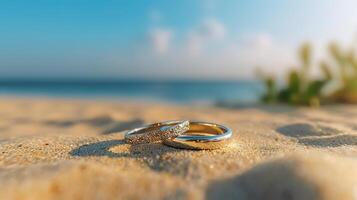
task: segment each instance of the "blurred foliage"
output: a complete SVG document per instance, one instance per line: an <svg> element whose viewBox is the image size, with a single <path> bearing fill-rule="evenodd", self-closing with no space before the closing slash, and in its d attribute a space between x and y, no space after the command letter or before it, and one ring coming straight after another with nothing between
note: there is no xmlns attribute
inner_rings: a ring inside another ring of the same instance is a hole
<svg viewBox="0 0 357 200"><path fill-rule="evenodd" d="M311 69L313 65L312 54L312 47L309 43L304 43L299 50L300 67L294 67L287 73L285 82L281 85L278 84L278 80L273 76L261 75L261 77L264 82L265 88L265 92L262 97L262 101L268 103L286 103L296 105L301 105L318 106L322 103L357 103L357 58L353 48L344 51L335 43L331 43L328 48L329 54L329 58L320 62L320 77L311 77Z"/></svg>

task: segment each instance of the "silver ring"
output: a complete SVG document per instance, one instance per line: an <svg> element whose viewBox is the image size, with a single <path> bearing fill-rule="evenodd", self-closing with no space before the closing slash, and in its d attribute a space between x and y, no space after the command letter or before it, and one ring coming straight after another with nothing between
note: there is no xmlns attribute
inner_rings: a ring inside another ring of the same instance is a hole
<svg viewBox="0 0 357 200"><path fill-rule="evenodd" d="M189 121L184 120L186 121L169 121L156 123L145 126L128 131L125 135L125 142L132 144L136 144L151 143L161 141L168 139L174 138L180 135L189 130Z"/></svg>
<svg viewBox="0 0 357 200"><path fill-rule="evenodd" d="M190 122L189 126L189 130L186 131L185 134L178 136L174 138L163 140L165 145L177 148L192 149L202 150L203 149L214 149L221 148L227 145L230 141L232 134L232 130L229 128L219 124L204 122Z"/></svg>

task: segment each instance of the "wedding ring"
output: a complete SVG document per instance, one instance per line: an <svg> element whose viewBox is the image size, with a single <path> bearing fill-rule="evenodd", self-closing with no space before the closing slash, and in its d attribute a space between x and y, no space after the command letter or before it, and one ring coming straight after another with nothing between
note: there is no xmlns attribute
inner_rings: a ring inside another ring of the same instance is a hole
<svg viewBox="0 0 357 200"><path fill-rule="evenodd" d="M169 121L165 122L161 122L152 124L142 127L134 129L130 131L125 134L125 142L132 144L136 144L151 143L168 139L174 138L180 135L189 130L189 121Z"/></svg>
<svg viewBox="0 0 357 200"><path fill-rule="evenodd" d="M177 148L202 150L205 149L215 149L223 147L227 145L232 135L232 131L230 128L217 124L205 122L190 122L189 129L185 133L174 138L163 140L165 145Z"/></svg>

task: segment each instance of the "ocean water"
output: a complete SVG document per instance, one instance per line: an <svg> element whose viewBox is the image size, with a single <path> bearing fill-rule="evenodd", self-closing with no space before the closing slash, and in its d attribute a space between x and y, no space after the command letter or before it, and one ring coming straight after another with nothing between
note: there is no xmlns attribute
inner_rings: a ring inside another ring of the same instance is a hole
<svg viewBox="0 0 357 200"><path fill-rule="evenodd" d="M76 98L95 99L99 98L110 99L130 99L142 101L148 100L153 101L163 101L177 103L208 102L210 103L223 101L228 102L256 102L262 91L262 85L256 81L237 81L233 82L211 81L175 81L165 82L143 81L0 81L0 95L5 96L19 96L65 98Z"/></svg>

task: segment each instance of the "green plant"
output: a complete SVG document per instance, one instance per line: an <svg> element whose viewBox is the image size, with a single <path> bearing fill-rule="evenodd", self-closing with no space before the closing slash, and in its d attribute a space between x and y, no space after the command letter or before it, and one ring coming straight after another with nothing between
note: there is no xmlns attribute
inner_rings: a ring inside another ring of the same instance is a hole
<svg viewBox="0 0 357 200"><path fill-rule="evenodd" d="M334 61L334 65L338 70L338 72L334 78L339 83L339 87L336 90L331 96L331 98L338 102L351 103L357 103L357 58L355 52L353 48L344 51L335 43L331 43L329 47L329 52ZM332 68L331 65L326 64L327 68Z"/></svg>
<svg viewBox="0 0 357 200"><path fill-rule="evenodd" d="M291 69L288 73L285 81L281 87L278 87L277 81L274 76L263 76L264 84L266 89L262 99L263 102L272 103L276 102L297 105L303 105L318 106L322 103L357 103L357 56L353 48L343 50L337 43L330 43L328 50L331 59L320 61L320 68L321 76L318 78L312 78L310 75L312 64L312 49L310 44L306 43L301 46L299 52L299 56L302 66Z"/></svg>
<svg viewBox="0 0 357 200"><path fill-rule="evenodd" d="M301 46L299 53L299 57L301 62L301 66L297 68L291 70L287 75L286 82L282 87L278 88L276 83L277 81L272 76L264 77L264 82L266 90L265 94L262 97L262 101L269 103L277 102L293 104L306 105L316 106L320 105L322 98L322 90L323 88L331 78L329 69L325 66L322 66L325 72L323 77L319 79L311 79L309 74L312 63L312 49L310 43L306 43Z"/></svg>

